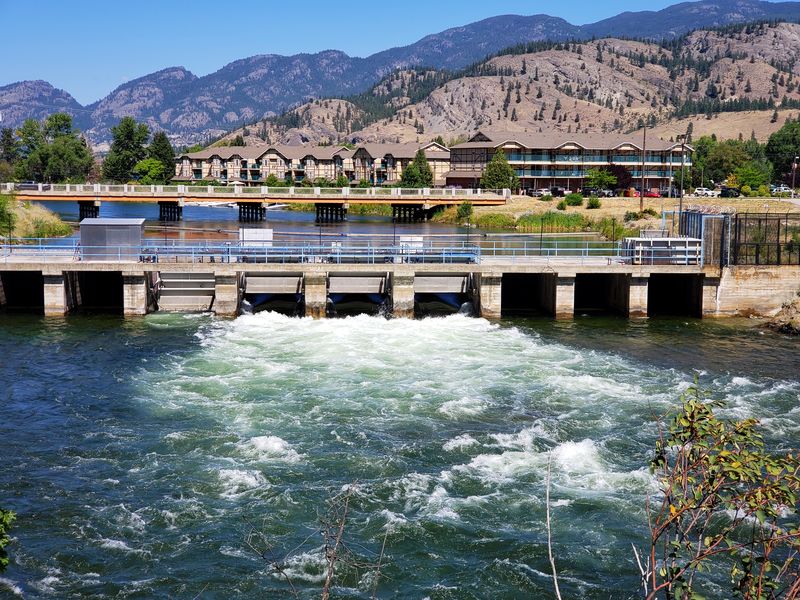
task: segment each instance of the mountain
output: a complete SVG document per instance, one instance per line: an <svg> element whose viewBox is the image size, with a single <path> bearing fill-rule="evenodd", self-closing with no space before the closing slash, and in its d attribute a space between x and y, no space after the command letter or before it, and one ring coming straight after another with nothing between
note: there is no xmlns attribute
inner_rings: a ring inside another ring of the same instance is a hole
<svg viewBox="0 0 800 600"><path fill-rule="evenodd" d="M429 70L410 70L391 73L368 92L346 99L316 99L279 116L234 131L221 142L241 133L249 146L270 143L307 143L427 141L440 135L448 142L483 128L533 132L630 132L648 123L665 139L686 132L690 124L697 133L717 133L719 137L755 136L762 140L781 126L787 116L795 117L800 106L800 59L800 24L781 23L698 31L667 44L608 38L593 41L541 44L517 48L475 65L460 76ZM776 108L784 112L775 119Z"/></svg>
<svg viewBox="0 0 800 600"><path fill-rule="evenodd" d="M560 41L610 37L674 38L692 29L761 20L800 20L800 2L765 2L758 0L701 1L677 4L660 11L625 13L590 25L575 26L562 19L540 14L529 16L506 15L494 17L427 36L411 45L386 50L364 58L353 57L336 50L290 56L260 55L235 61L208 75L198 77L182 67L171 67L125 83L98 102L84 108L67 93L42 82L25 81L0 88L0 107L4 125L16 127L27 117L40 118L58 110L71 113L93 143L101 148L110 140L110 127L125 115L148 123L152 128L166 130L176 145L188 144L221 135L241 124L278 114L311 98L354 95L367 91L381 79L394 71L422 66L448 70L458 70L511 46L543 40Z"/></svg>

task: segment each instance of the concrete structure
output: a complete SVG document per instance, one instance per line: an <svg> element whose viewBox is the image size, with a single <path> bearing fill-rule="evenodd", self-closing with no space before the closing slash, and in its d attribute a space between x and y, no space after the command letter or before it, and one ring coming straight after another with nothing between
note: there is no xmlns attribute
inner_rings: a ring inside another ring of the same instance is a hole
<svg viewBox="0 0 800 600"><path fill-rule="evenodd" d="M83 307L110 308L126 315L140 315L156 310L211 310L221 315L237 315L243 299L259 294L276 294L299 299L306 315L321 319L328 314L331 294L372 294L386 298L394 316L411 317L420 294L460 294L471 299L479 315L492 319L519 314L538 313L565 320L577 314L611 313L634 317L674 314L690 317L707 317L774 314L800 290L800 267L778 267L746 266L718 268L700 266L607 264L586 265L518 264L329 264L299 263L287 264L76 262L49 264L34 262L9 262L0 265L0 305L13 309L30 308L48 315L61 315Z"/></svg>
<svg viewBox="0 0 800 600"><path fill-rule="evenodd" d="M585 174L589 169L607 167L621 167L628 171L632 179L631 186L641 186L643 159L645 164L644 184L645 190L669 188L674 171L680 171L682 162L687 167L691 166L692 147L658 139L648 140L646 156L642 156L642 140L617 135L496 132L485 130L477 133L467 142L450 148L450 170L445 176L447 185L457 185L463 187L478 187L483 171L497 150L502 150L517 174L523 189L551 188L556 186L575 191L583 187Z"/></svg>

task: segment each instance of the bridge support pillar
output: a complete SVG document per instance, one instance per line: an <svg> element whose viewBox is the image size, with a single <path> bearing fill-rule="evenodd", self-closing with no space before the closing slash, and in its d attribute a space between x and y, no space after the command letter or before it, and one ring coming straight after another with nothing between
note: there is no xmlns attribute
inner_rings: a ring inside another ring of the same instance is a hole
<svg viewBox="0 0 800 600"><path fill-rule="evenodd" d="M414 318L414 280L415 278L413 274L400 274L392 273L391 294L393 316L397 318Z"/></svg>
<svg viewBox="0 0 800 600"><path fill-rule="evenodd" d="M239 213L239 222L262 222L266 220L266 203L238 203Z"/></svg>
<svg viewBox="0 0 800 600"><path fill-rule="evenodd" d="M304 289L305 315L317 319L326 317L327 305L327 287L328 281L327 274L323 273L309 273L304 276L303 285Z"/></svg>
<svg viewBox="0 0 800 600"><path fill-rule="evenodd" d="M67 293L64 272L43 272L44 298L44 312L45 316L63 316L69 312L69 305L67 299Z"/></svg>
<svg viewBox="0 0 800 600"><path fill-rule="evenodd" d="M704 276L702 284L702 293L700 311L700 317L711 316L718 316L720 312L720 301L719 294L722 281L721 277L714 277Z"/></svg>
<svg viewBox="0 0 800 600"><path fill-rule="evenodd" d="M576 278L575 274L558 274L556 278L554 315L556 319L570 319L574 318L575 301L575 284Z"/></svg>
<svg viewBox="0 0 800 600"><path fill-rule="evenodd" d="M123 314L127 316L135 316L146 315L148 311L147 280L145 272L122 272L123 286Z"/></svg>
<svg viewBox="0 0 800 600"><path fill-rule="evenodd" d="M215 293L212 308L216 315L223 316L235 316L238 314L240 302L240 296L239 279L238 275L221 275L217 274L215 277Z"/></svg>
<svg viewBox="0 0 800 600"><path fill-rule="evenodd" d="M165 222L174 222L182 220L183 202L181 201L164 201L158 203L159 207L159 220Z"/></svg>
<svg viewBox="0 0 800 600"><path fill-rule="evenodd" d="M315 204L316 215L315 222L319 224L322 223L339 223L347 220L347 214L348 204Z"/></svg>
<svg viewBox="0 0 800 600"><path fill-rule="evenodd" d="M98 200L93 200L89 201L79 201L79 220L82 220L86 218L98 218L100 213L100 208L101 202Z"/></svg>
<svg viewBox="0 0 800 600"><path fill-rule="evenodd" d="M630 279L629 289L628 310L629 317L634 318L648 317L648 308L649 278L646 276L632 276Z"/></svg>
<svg viewBox="0 0 800 600"><path fill-rule="evenodd" d="M502 273L482 273L477 276L478 306L479 315L484 318L491 319L499 319L502 315Z"/></svg>
<svg viewBox="0 0 800 600"><path fill-rule="evenodd" d="M3 285L2 277L0 277L0 308L1 308L6 305L7 302Z"/></svg>
<svg viewBox="0 0 800 600"><path fill-rule="evenodd" d="M427 214L426 206L396 204L392 204L392 217L394 222L401 223L411 223L420 222L426 220Z"/></svg>

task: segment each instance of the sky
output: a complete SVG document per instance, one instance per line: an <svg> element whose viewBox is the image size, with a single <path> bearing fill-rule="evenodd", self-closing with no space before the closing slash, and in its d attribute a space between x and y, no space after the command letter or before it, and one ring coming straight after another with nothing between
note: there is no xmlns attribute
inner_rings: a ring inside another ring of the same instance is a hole
<svg viewBox="0 0 800 600"><path fill-rule="evenodd" d="M84 105L99 100L122 83L170 66L183 66L199 77L215 71L231 61L258 54L291 54L332 49L341 50L353 56L365 56L396 46L408 45L429 34L501 14L549 14L579 25L594 22L628 10L656 10L675 4L677 0L560 0L556 1L512 0L405 0L398 2L359 0L262 0L238 2L227 0L0 0L0 10L5 50L0 61L0 86L24 80L42 79L68 92Z"/></svg>

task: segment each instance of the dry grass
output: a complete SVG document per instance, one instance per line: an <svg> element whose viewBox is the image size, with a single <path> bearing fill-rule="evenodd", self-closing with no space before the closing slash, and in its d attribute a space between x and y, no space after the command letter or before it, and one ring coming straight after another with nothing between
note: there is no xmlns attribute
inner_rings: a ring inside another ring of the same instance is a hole
<svg viewBox="0 0 800 600"><path fill-rule="evenodd" d="M42 206L19 202L14 202L12 206L13 220L14 225L12 233L12 237L23 238L38 238L66 236L72 233L72 227L65 223L53 212Z"/></svg>
<svg viewBox="0 0 800 600"><path fill-rule="evenodd" d="M684 208L691 206L703 206L721 208L731 208L738 212L800 212L800 207L787 201L765 198L734 198L714 199L684 197ZM514 196L505 206L493 207L475 207L476 216L490 214L503 214L518 218L525 214L539 214L556 209L557 199L547 202L525 196ZM622 221L626 212L639 210L639 198L605 198L601 200L602 206L598 209L586 209L586 201L582 207L567 207L565 213L579 213L592 220L607 218L615 218ZM666 198L644 198L644 208L650 208L658 212L674 210L678 209L678 200Z"/></svg>

